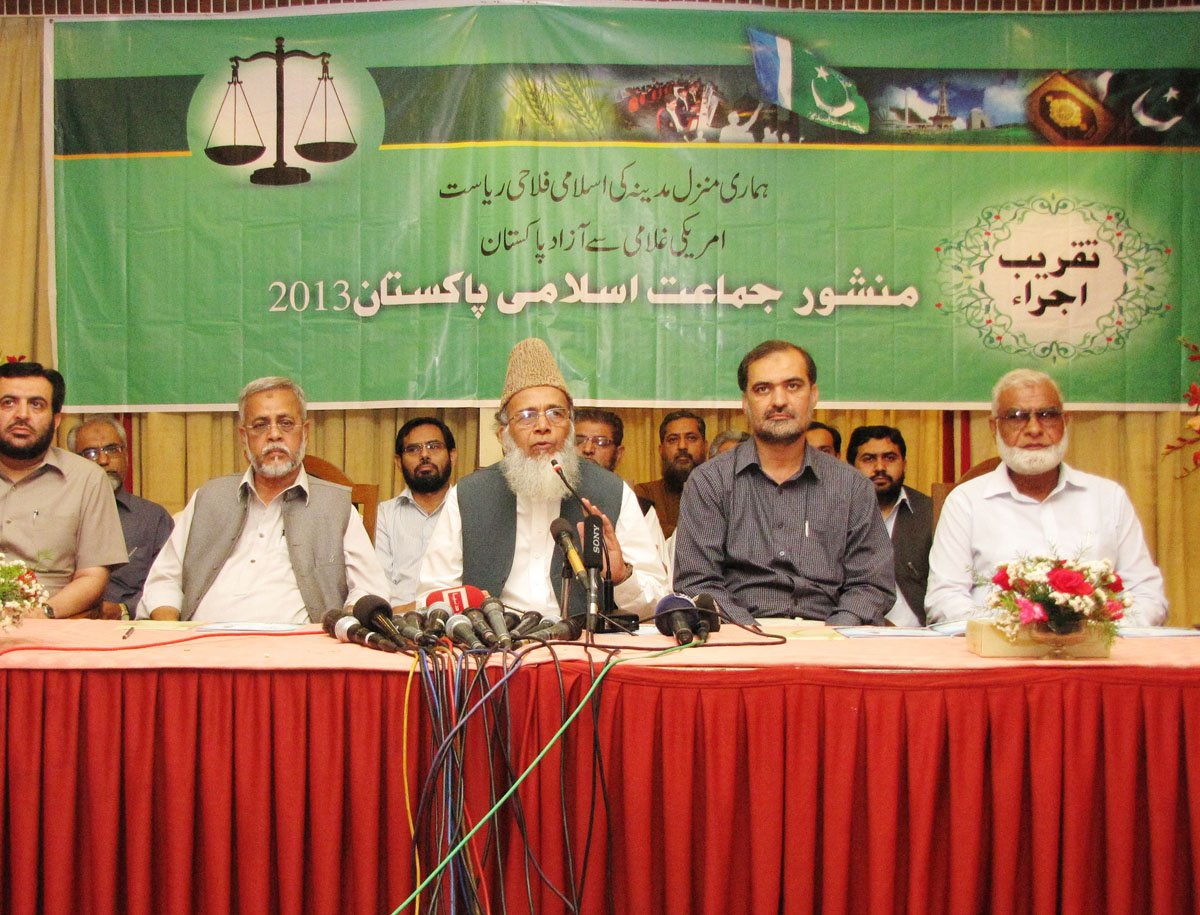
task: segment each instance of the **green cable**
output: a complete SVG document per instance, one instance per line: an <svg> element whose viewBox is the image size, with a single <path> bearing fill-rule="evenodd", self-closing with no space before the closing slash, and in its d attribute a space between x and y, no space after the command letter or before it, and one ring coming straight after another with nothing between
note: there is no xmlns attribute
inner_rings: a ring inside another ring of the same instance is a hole
<svg viewBox="0 0 1200 915"><path fill-rule="evenodd" d="M496 803L444 858L414 890L390 915L398 915L412 903L454 859L467 843L499 810L518 788L561 737L568 727L587 704L607 673L618 664L638 659L639 655L619 658L614 655L604 666L579 704L564 721L561 726L528 766ZM689 645L677 645L642 657L659 657L693 646Z"/></svg>

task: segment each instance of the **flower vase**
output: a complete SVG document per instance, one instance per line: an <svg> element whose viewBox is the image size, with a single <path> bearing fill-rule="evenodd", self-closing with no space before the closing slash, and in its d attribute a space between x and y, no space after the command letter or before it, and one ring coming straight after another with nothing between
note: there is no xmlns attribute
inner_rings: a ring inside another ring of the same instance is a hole
<svg viewBox="0 0 1200 915"><path fill-rule="evenodd" d="M1045 645L1050 649L1045 658L1053 660L1060 660L1071 657L1065 653L1067 648L1081 643L1087 639L1089 634L1086 626L1081 619L1056 627L1046 622L1040 622L1027 627L1028 634L1033 641Z"/></svg>

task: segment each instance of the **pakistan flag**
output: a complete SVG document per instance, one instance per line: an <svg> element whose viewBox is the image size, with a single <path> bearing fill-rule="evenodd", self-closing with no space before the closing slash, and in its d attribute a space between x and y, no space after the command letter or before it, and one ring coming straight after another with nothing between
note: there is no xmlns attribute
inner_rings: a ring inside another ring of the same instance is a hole
<svg viewBox="0 0 1200 915"><path fill-rule="evenodd" d="M866 134L869 126L869 109L854 83L832 68L825 65L808 50L795 48L789 39L752 29L748 29L757 80L764 99L824 126Z"/></svg>

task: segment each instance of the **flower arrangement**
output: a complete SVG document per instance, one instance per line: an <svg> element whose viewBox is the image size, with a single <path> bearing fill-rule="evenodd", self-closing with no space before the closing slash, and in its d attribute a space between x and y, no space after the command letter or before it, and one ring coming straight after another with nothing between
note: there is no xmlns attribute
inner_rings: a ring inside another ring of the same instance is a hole
<svg viewBox="0 0 1200 915"><path fill-rule="evenodd" d="M23 616L31 612L40 615L49 597L48 592L38 579L33 569L29 568L24 561L17 559L8 559L0 552L0 626L6 627L11 624L18 624Z"/></svg>
<svg viewBox="0 0 1200 915"><path fill-rule="evenodd" d="M999 565L991 581L997 588L988 598L988 607L996 611L995 626L1012 642L1022 630L1039 627L1060 636L1080 630L1084 625L1090 626L1109 646L1117 635L1117 622L1133 602L1124 592L1123 582L1107 560L1087 561L1040 556L1029 558L1021 558Z"/></svg>
<svg viewBox="0 0 1200 915"><path fill-rule="evenodd" d="M1189 406L1193 409L1193 415L1186 420L1186 425L1191 431L1187 434L1180 436L1173 442L1165 445L1164 456L1200 444L1200 383L1193 381L1185 395ZM1181 343L1188 352L1187 359L1191 362L1200 362L1200 345L1181 338ZM1180 476L1185 476L1200 468L1200 449L1191 454L1191 466L1186 468Z"/></svg>

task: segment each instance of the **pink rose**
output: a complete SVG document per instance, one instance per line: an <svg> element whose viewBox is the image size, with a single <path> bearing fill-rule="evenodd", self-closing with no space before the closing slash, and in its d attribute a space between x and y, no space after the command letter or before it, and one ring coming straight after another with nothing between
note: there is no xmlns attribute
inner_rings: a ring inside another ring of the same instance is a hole
<svg viewBox="0 0 1200 915"><path fill-rule="evenodd" d="M992 579L992 583L996 585L1003 590L1011 590L1012 585L1008 576L1008 571L1007 566L1002 565L997 570Z"/></svg>
<svg viewBox="0 0 1200 915"><path fill-rule="evenodd" d="M1033 602L1024 598L1017 598L1016 603L1020 612L1020 622L1026 625L1037 622L1043 622L1047 620L1047 616L1044 608L1041 604Z"/></svg>
<svg viewBox="0 0 1200 915"><path fill-rule="evenodd" d="M1086 580L1081 572L1059 568L1049 572L1047 578L1049 584L1052 589L1061 593L1075 595L1091 595L1095 589Z"/></svg>
<svg viewBox="0 0 1200 915"><path fill-rule="evenodd" d="M1124 606L1122 602L1117 600L1110 600L1106 602L1106 608L1109 618L1114 621L1122 619L1124 614Z"/></svg>

